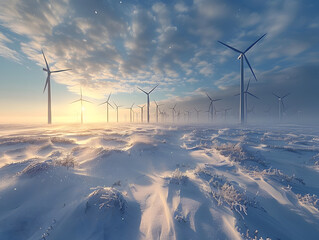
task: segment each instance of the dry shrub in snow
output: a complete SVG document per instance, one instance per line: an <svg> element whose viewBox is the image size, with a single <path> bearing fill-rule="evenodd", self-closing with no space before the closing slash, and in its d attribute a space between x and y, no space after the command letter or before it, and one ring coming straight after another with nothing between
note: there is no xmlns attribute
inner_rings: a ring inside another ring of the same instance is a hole
<svg viewBox="0 0 319 240"><path fill-rule="evenodd" d="M278 169L273 169L269 168L271 169L266 169L258 173L259 175L264 176L269 176L275 180L282 183L286 184L290 183L289 184L296 182L299 183L303 185L305 185L303 179L293 176L295 175L289 176L283 173Z"/></svg>
<svg viewBox="0 0 319 240"><path fill-rule="evenodd" d="M61 159L57 159L54 163L56 164L54 165L63 166L69 168L74 168L76 164L75 159L74 157L69 154L67 156Z"/></svg>
<svg viewBox="0 0 319 240"><path fill-rule="evenodd" d="M48 172L52 167L52 165L46 162L42 162L38 163L32 163L29 165L19 173L18 174L18 175L23 176L33 177L40 174L44 172Z"/></svg>
<svg viewBox="0 0 319 240"><path fill-rule="evenodd" d="M187 183L188 177L179 170L179 168L177 168L172 174L171 176L165 177L165 179L169 181L170 184L183 185L185 185Z"/></svg>
<svg viewBox="0 0 319 240"><path fill-rule="evenodd" d="M306 205L311 206L315 208L319 211L319 199L314 193L313 195L307 194L303 196L301 194L297 194L298 201L303 204Z"/></svg>
<svg viewBox="0 0 319 240"><path fill-rule="evenodd" d="M115 209L119 209L120 213L124 214L127 207L127 203L122 194L117 190L111 187L106 187L108 188L100 188L94 191L90 194L89 194L86 205L85 212L87 212L90 208L94 208L100 210Z"/></svg>

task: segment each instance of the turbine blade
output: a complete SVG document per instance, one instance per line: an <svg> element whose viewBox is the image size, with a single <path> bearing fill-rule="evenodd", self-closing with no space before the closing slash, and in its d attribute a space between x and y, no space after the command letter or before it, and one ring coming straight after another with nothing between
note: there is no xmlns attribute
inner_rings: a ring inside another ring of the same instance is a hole
<svg viewBox="0 0 319 240"><path fill-rule="evenodd" d="M114 109L114 107L108 102L106 103Z"/></svg>
<svg viewBox="0 0 319 240"><path fill-rule="evenodd" d="M230 46L220 41L218 41L218 42L227 47L233 50L234 51L239 53L242 54L242 52L237 49Z"/></svg>
<svg viewBox="0 0 319 240"><path fill-rule="evenodd" d="M282 99L290 95L290 93L287 94L282 97Z"/></svg>
<svg viewBox="0 0 319 240"><path fill-rule="evenodd" d="M44 53L43 50L41 50L46 64L47 70L50 71L49 66Z"/></svg>
<svg viewBox="0 0 319 240"><path fill-rule="evenodd" d="M257 81L257 79L253 70L245 54L243 54L246 61L256 81Z"/></svg>
<svg viewBox="0 0 319 240"><path fill-rule="evenodd" d="M249 92L245 92L251 96L257 98L255 99L260 99L258 97L253 94Z"/></svg>
<svg viewBox="0 0 319 240"><path fill-rule="evenodd" d="M157 107L159 106L155 100L154 99L154 103L155 103Z"/></svg>
<svg viewBox="0 0 319 240"><path fill-rule="evenodd" d="M49 79L49 75L48 74L46 81L43 92L44 93L48 84L50 77Z"/></svg>
<svg viewBox="0 0 319 240"><path fill-rule="evenodd" d="M285 106L283 102L284 101L281 101L282 107L283 105L283 109L285 112Z"/></svg>
<svg viewBox="0 0 319 240"><path fill-rule="evenodd" d="M221 99L214 99L213 102L223 100Z"/></svg>
<svg viewBox="0 0 319 240"><path fill-rule="evenodd" d="M147 92L138 87L137 88L146 94L149 94Z"/></svg>
<svg viewBox="0 0 319 240"><path fill-rule="evenodd" d="M97 106L100 106L104 104L108 102L106 101L102 103Z"/></svg>
<svg viewBox="0 0 319 240"><path fill-rule="evenodd" d="M279 96L274 93L271 93L278 98L281 98Z"/></svg>
<svg viewBox="0 0 319 240"><path fill-rule="evenodd" d="M79 100L76 100L70 103L71 104L75 103L76 102L81 101L81 99L77 99Z"/></svg>
<svg viewBox="0 0 319 240"><path fill-rule="evenodd" d="M65 70L61 70L51 71L51 73L55 73L67 71L71 70L73 69L63 69Z"/></svg>
<svg viewBox="0 0 319 240"><path fill-rule="evenodd" d="M236 94L233 96L240 96L240 93Z"/></svg>
<svg viewBox="0 0 319 240"><path fill-rule="evenodd" d="M213 101L213 99L206 93L207 97L211 100L209 101Z"/></svg>
<svg viewBox="0 0 319 240"><path fill-rule="evenodd" d="M107 102L109 101L111 94L111 92L108 97Z"/></svg>
<svg viewBox="0 0 319 240"><path fill-rule="evenodd" d="M244 54L249 50L259 41L267 34L262 35L258 40L257 40L247 48L244 52Z"/></svg>
<svg viewBox="0 0 319 240"><path fill-rule="evenodd" d="M148 94L149 94L159 85L157 84L151 91L150 90Z"/></svg>
<svg viewBox="0 0 319 240"><path fill-rule="evenodd" d="M86 100L82 99L82 101L87 102L93 104L91 101Z"/></svg>
<svg viewBox="0 0 319 240"><path fill-rule="evenodd" d="M249 87L251 78L250 77L247 85L246 92L248 92Z"/></svg>

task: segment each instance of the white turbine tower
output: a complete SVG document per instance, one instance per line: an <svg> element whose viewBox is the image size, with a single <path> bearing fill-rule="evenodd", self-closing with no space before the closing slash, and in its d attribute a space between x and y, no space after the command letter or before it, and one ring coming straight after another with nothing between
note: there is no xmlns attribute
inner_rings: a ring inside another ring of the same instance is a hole
<svg viewBox="0 0 319 240"><path fill-rule="evenodd" d="M158 118L159 110L159 106L164 105L162 104L157 104L157 103L154 99L154 102L156 106L156 121L158 124Z"/></svg>
<svg viewBox="0 0 319 240"><path fill-rule="evenodd" d="M279 121L283 120L282 119L282 112L285 107L284 102L283 104L283 99L289 95L291 94L289 93L283 96L282 97L277 95L274 93L272 94L277 97L279 105Z"/></svg>
<svg viewBox="0 0 319 240"><path fill-rule="evenodd" d="M99 106L104 104L108 104L106 105L107 107L107 122L109 122L109 106L111 106L114 110L114 108L109 102L111 94L112 93L110 93L107 99L108 100L100 104L99 105Z"/></svg>
<svg viewBox="0 0 319 240"><path fill-rule="evenodd" d="M87 100L84 100L82 96L82 87L80 90L80 99L74 101L70 104L80 101L81 103L81 124L83 124L83 102L93 103Z"/></svg>
<svg viewBox="0 0 319 240"><path fill-rule="evenodd" d="M122 106L118 106L115 102L113 102L116 108L117 120L117 122L119 122L118 119L118 111L119 107L123 107Z"/></svg>
<svg viewBox="0 0 319 240"><path fill-rule="evenodd" d="M241 51L224 43L220 41L218 41L218 42L227 47L240 54L238 57L239 60L240 58L240 72L241 76L240 81L240 107L239 111L240 115L240 120L241 124L244 124L245 122L245 117L244 112L245 114L244 107L244 59L249 67L256 81L257 81L257 79L249 62L245 54L259 41L267 34L265 34L262 36L252 44L244 51Z"/></svg>
<svg viewBox="0 0 319 240"><path fill-rule="evenodd" d="M71 69L67 69L61 70L51 71L49 67L49 65L47 61L44 53L43 50L41 50L45 61L46 67L47 68L43 68L43 71L47 72L47 77L43 92L44 93L46 89L47 86L48 88L48 124L50 124L52 123L51 108L51 90L50 77L52 73L56 73L66 71L72 70Z"/></svg>
<svg viewBox="0 0 319 240"><path fill-rule="evenodd" d="M214 102L222 100L223 99L212 99L206 92L206 94L210 101L209 109L211 114L211 118L212 122L214 118L213 114L214 116Z"/></svg>
<svg viewBox="0 0 319 240"><path fill-rule="evenodd" d="M149 96L150 94L158 85L155 86L155 87L148 92L145 91L138 87L139 90L143 92L147 95L147 122L149 123L150 118L149 111L150 104L149 100Z"/></svg>
<svg viewBox="0 0 319 240"><path fill-rule="evenodd" d="M146 106L144 105L142 106L138 106L141 110L141 123L143 123L143 108Z"/></svg>

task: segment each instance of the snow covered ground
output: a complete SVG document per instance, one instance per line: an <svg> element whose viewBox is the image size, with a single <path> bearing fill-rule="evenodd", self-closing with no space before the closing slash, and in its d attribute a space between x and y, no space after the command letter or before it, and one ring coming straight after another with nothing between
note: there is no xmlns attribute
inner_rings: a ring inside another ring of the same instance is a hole
<svg viewBox="0 0 319 240"><path fill-rule="evenodd" d="M0 240L80 239L123 239L318 239L319 233L319 128L296 126L259 127L255 126L244 128L232 127L149 125L113 124L109 125L30 126L15 125L0 125Z"/></svg>

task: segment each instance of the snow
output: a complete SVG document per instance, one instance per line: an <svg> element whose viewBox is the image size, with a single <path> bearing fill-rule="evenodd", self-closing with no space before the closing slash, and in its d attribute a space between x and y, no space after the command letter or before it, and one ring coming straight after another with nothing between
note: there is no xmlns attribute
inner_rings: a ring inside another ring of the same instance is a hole
<svg viewBox="0 0 319 240"><path fill-rule="evenodd" d="M80 126L76 125L41 126L31 125L0 125L0 239L18 240L23 239L93 239L285 239L316 239L319 234L319 128L295 125L277 126L251 126L243 128L236 126L189 126L114 124Z"/></svg>

